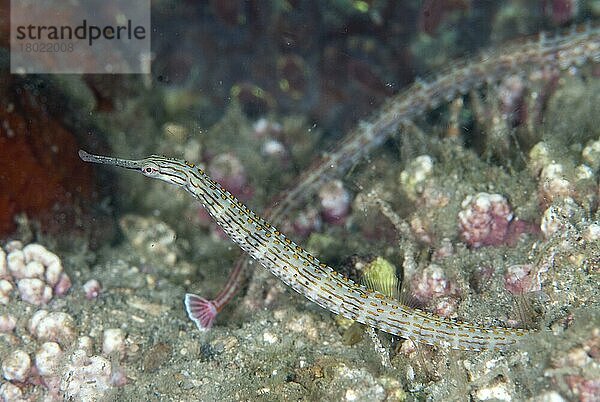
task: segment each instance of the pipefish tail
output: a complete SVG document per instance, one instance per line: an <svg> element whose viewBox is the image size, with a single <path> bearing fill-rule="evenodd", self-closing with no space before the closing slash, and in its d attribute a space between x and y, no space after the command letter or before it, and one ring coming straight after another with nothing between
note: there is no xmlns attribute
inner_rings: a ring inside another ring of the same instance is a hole
<svg viewBox="0 0 600 402"><path fill-rule="evenodd" d="M79 156L83 161L116 166L140 172L146 176L182 187L198 200L228 236L253 258L296 291L327 310L377 329L422 343L463 350L507 349L530 330L496 327L484 327L448 319L404 305L399 301L367 288L345 277L306 251L248 208L202 170L189 162L155 155L139 160L130 160L90 154L80 149ZM202 321L211 315L214 307L198 296L187 294L185 301L188 316L201 328Z"/></svg>

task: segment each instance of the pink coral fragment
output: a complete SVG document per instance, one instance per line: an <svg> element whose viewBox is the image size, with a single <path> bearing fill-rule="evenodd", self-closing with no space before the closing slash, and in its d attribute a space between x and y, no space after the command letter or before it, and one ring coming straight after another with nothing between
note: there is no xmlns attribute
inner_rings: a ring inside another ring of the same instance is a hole
<svg viewBox="0 0 600 402"><path fill-rule="evenodd" d="M69 276L65 273L61 273L61 274L58 281L54 287L54 292L57 296L61 296L65 295L72 285L72 283Z"/></svg>
<svg viewBox="0 0 600 402"><path fill-rule="evenodd" d="M102 289L101 285L99 281L95 279L90 279L92 280L88 280L83 286L83 288L85 295L86 299L90 300L94 299L98 297Z"/></svg>
<svg viewBox="0 0 600 402"><path fill-rule="evenodd" d="M420 273L414 276L412 280L413 295L418 302L426 304L433 299L436 299L447 296L453 296L457 294L457 288L453 281L449 280L441 267L435 264L431 264Z"/></svg>
<svg viewBox="0 0 600 402"><path fill-rule="evenodd" d="M343 184L340 180L333 180L324 184L319 190L318 195L320 203L321 213L324 221L331 224L343 224L349 214L352 198L349 192L345 188Z"/></svg>
<svg viewBox="0 0 600 402"><path fill-rule="evenodd" d="M533 265L529 264L524 264L520 265L513 265L508 267L504 279L505 288L514 295L521 295L535 290L539 290L539 286L536 286L534 279L536 279L533 270Z"/></svg>
<svg viewBox="0 0 600 402"><path fill-rule="evenodd" d="M503 244L506 240L509 229L509 225L514 217L510 205L504 196L497 194L479 193L474 196L469 196L463 201L462 206L463 210L458 214L460 236L468 245L474 248Z"/></svg>

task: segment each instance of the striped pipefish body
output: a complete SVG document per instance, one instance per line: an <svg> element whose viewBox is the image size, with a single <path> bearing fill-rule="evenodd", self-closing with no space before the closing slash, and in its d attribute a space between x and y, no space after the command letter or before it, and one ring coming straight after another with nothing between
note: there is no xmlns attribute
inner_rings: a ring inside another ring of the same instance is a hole
<svg viewBox="0 0 600 402"><path fill-rule="evenodd" d="M232 240L253 258L296 291L327 310L383 331L422 343L463 350L506 349L530 330L495 327L484 327L444 318L403 304L378 292L370 290L337 272L306 251L248 208L202 170L188 162L154 155L140 160L130 160L93 155L81 150L78 154L83 161L117 166L138 171L151 178L159 179L182 187L199 200L214 220ZM186 307L190 315L191 304L187 294Z"/></svg>

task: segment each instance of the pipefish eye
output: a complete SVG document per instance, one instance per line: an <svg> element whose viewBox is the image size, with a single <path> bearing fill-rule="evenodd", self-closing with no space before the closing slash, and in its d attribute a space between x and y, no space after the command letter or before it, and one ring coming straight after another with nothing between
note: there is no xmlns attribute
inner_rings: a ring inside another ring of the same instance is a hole
<svg viewBox="0 0 600 402"><path fill-rule="evenodd" d="M153 163L147 163L142 166L141 170L144 175L150 176L154 176L158 174L159 173L159 169L157 165Z"/></svg>

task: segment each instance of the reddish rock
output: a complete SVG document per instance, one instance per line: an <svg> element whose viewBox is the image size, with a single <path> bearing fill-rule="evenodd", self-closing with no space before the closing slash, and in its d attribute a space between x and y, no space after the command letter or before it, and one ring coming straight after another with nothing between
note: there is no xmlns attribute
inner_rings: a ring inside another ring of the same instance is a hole
<svg viewBox="0 0 600 402"><path fill-rule="evenodd" d="M0 89L0 236L6 235L15 229L14 218L16 214L25 213L29 217L60 226L74 217L74 206L78 200L86 199L90 197L93 184L91 168L80 161L77 155L79 146L73 134L55 117L50 114L44 98L23 85L7 81Z"/></svg>

